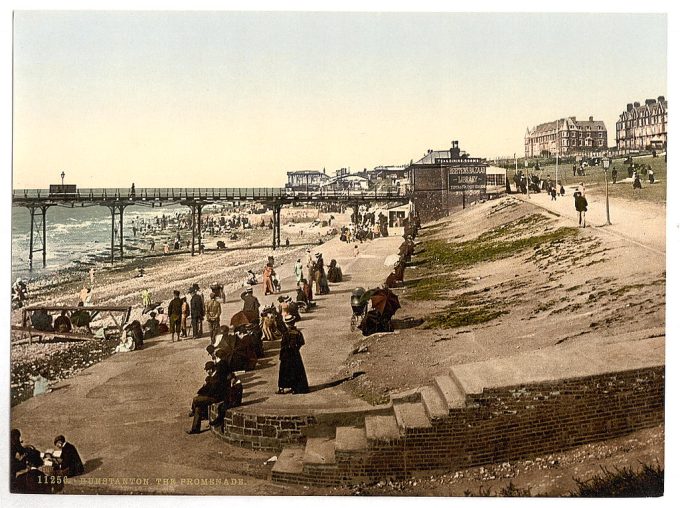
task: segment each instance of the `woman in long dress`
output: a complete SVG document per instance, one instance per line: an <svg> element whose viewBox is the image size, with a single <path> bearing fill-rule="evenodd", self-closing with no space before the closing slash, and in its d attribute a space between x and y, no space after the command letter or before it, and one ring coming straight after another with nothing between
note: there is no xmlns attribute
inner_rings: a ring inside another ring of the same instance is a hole
<svg viewBox="0 0 680 508"><path fill-rule="evenodd" d="M274 272L272 266L268 264L265 266L263 274L263 287L265 296L266 295L275 293L272 277Z"/></svg>
<svg viewBox="0 0 680 508"><path fill-rule="evenodd" d="M300 348L305 344L303 335L294 325L295 318L291 315L285 317L286 330L283 334L280 352L280 362L278 384L278 394L285 393L285 389L290 389L291 393L299 394L309 392L309 386L302 358L300 352Z"/></svg>

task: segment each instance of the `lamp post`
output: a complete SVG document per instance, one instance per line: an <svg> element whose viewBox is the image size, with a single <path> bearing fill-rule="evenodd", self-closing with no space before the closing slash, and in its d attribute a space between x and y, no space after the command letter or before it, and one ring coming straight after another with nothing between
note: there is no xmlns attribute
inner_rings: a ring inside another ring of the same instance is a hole
<svg viewBox="0 0 680 508"><path fill-rule="evenodd" d="M606 213L607 225L611 225L610 218L609 204L608 187L608 174L607 174L610 164L610 160L608 157L604 157L602 161L603 165L604 174L605 180L605 185L606 207Z"/></svg>
<svg viewBox="0 0 680 508"><path fill-rule="evenodd" d="M65 173L66 172L62 171L60 177L61 175L61 191L64 192L64 183Z"/></svg>

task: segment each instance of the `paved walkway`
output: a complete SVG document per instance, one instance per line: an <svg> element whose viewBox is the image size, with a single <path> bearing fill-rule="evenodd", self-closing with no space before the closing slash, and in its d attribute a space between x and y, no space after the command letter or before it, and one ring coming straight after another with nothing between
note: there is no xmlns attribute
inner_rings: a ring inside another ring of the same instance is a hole
<svg viewBox="0 0 680 508"><path fill-rule="evenodd" d="M604 195L589 193L586 187L586 195L588 202L588 210L586 217L588 227L596 227L603 232L624 238L657 254L665 255L666 234L666 206L639 200L628 200L610 197L610 213L611 225L606 225L606 203ZM573 192L577 189L571 186L565 187L566 193L565 197L559 197L553 202L547 193L531 194L529 198L524 194L512 194L514 196L559 214L578 224L578 216L574 206Z"/></svg>
<svg viewBox="0 0 680 508"><path fill-rule="evenodd" d="M167 335L147 342L144 350L116 355L56 385L53 392L28 400L11 409L11 427L21 429L24 442L42 449L52 448L53 437L61 433L77 446L87 464L84 478L143 478L151 483L145 487L115 485L111 490L137 492L247 494L284 492L266 482L265 453L223 445L206 431L197 436L189 436L183 431L190 426L189 410L191 399L203 380L202 365L208 358L205 348L209 338L171 343ZM299 327L305 335L307 344L302 350L310 384L315 387L334 379L358 335L349 331L350 308L348 295L355 286L374 287L385 279L390 269L384 266L384 258L397 250L402 238L389 237L360 245L360 256L352 257L353 246L333 240L315 250L323 253L326 263L335 258L347 276L346 282L331 285L331 295L319 297L317 310L305 315ZM278 354L272 350L267 359L259 365L257 370L244 376L245 400L254 411L260 408L287 410L293 408L362 407L366 404L349 396L339 388L325 388L306 395L275 395L278 372ZM244 484L197 487L180 482L180 478L229 478L247 478ZM239 291L228 295L223 310L223 322L240 309ZM276 266L284 289L294 287L291 265ZM264 299L261 286L254 291L263 305L274 299L270 296ZM176 484L157 483L156 479L175 478ZM95 485L93 492L105 492L107 487ZM65 491L80 491L83 487L69 487ZM252 471L255 476L244 476L244 472Z"/></svg>

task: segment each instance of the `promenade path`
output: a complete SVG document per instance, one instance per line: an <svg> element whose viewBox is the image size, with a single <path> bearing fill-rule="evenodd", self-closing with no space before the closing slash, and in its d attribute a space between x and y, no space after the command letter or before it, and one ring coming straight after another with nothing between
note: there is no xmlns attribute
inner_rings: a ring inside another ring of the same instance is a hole
<svg viewBox="0 0 680 508"><path fill-rule="evenodd" d="M588 203L588 211L586 215L587 227L595 227L604 232L624 238L658 255L665 255L666 235L666 206L634 198L629 200L610 197L610 215L611 225L606 225L606 202L604 194L588 192L586 187L586 196ZM575 210L573 194L577 188L573 186L565 187L565 197L558 196L556 201L552 201L548 193L531 194L529 198L524 194L512 194L514 196L563 216L578 224L578 215ZM624 182L616 185L630 185Z"/></svg>
<svg viewBox="0 0 680 508"><path fill-rule="evenodd" d="M11 428L20 428L25 444L31 444L42 450L53 448L52 439L60 433L76 445L86 464L86 471L77 484L66 486L64 493L102 493L111 492L247 495L252 494L279 494L290 492L289 488L273 485L266 480L270 468L263 463L273 454L229 446L217 439L207 429L198 435L186 435L192 419L188 416L191 400L204 378L203 365L209 358L205 350L210 338L171 343L168 335L147 341L142 351L115 355L55 385L51 393L32 398L11 409ZM299 327L307 340L302 352L312 392L304 395L275 395L278 373L278 348L270 350L257 369L244 375L245 405L254 411L259 409L290 411L296 408L367 407L366 403L350 396L339 387L323 388L324 384L334 380L359 334L349 330L351 290L358 285L368 288L381 284L391 269L383 265L385 257L397 251L402 238L394 236L360 244L360 256L353 258L353 244L341 243L337 238L312 250L323 253L326 263L336 258L347 279L341 283L331 285L331 294L318 297L317 310L304 315ZM222 322L226 323L242 307L239 290L228 294L222 310ZM275 267L282 280L283 294L294 292L293 264ZM195 485L190 483L194 478L227 480L228 485ZM261 284L254 289L262 305L273 302L279 295L264 297ZM88 484L105 478L117 479L113 486ZM123 478L134 478L146 485L122 485ZM265 349L275 345L265 343Z"/></svg>

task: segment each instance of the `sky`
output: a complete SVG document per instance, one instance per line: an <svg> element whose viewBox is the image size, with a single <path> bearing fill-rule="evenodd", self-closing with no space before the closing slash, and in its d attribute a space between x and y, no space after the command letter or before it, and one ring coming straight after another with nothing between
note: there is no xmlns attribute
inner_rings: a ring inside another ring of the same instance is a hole
<svg viewBox="0 0 680 508"><path fill-rule="evenodd" d="M65 171L65 182L88 187L170 187L283 186L287 171L324 168L331 173L344 166L356 171L380 165L406 164L421 157L429 149L447 149L454 138L473 156L489 157L523 155L525 128L566 116L605 120L611 146L615 144L615 122L627 103L666 95L666 14L611 14L330 12L26 11L14 12L12 162L14 188L45 188Z"/></svg>

